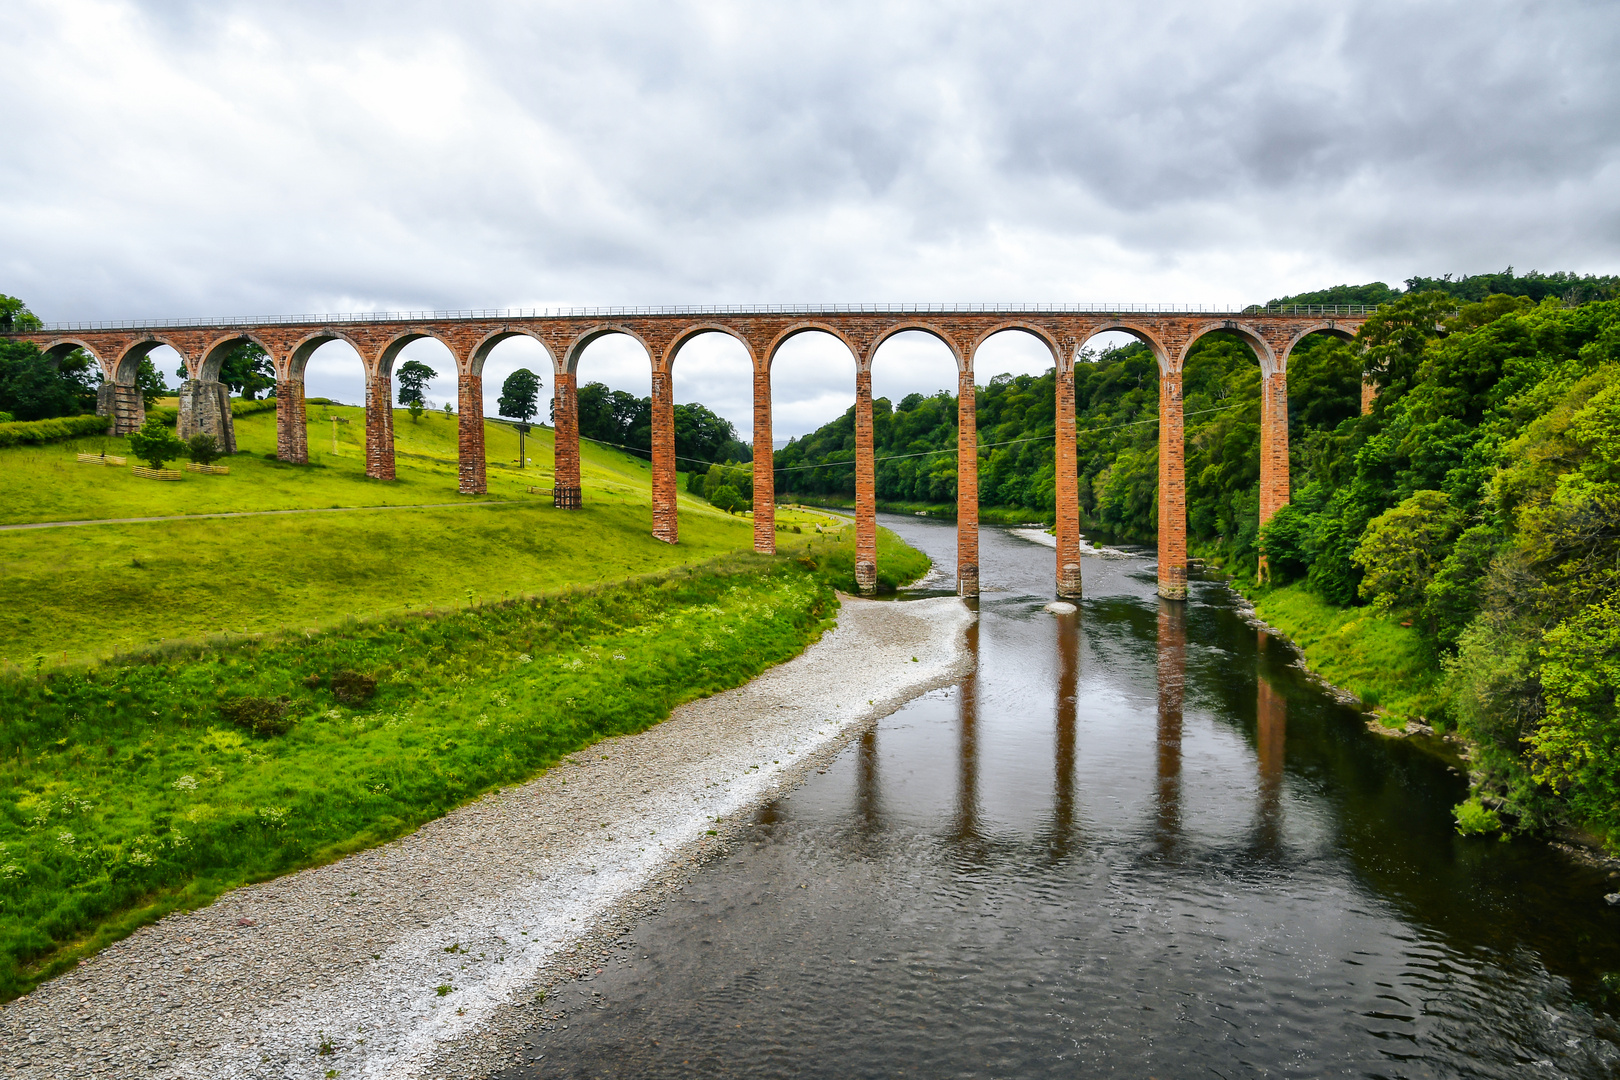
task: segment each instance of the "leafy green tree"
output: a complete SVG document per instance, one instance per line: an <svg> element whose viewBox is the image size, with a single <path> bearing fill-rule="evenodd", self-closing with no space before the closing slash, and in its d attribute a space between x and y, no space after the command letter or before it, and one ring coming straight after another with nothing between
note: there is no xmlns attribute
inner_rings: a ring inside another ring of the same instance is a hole
<svg viewBox="0 0 1620 1080"><path fill-rule="evenodd" d="M147 420L141 428L128 436L131 451L153 469L162 469L166 463L188 452L187 444L178 439L168 427L160 421L154 418Z"/></svg>
<svg viewBox="0 0 1620 1080"><path fill-rule="evenodd" d="M409 360L400 366L395 375L395 380L398 386L397 395L399 403L409 408L413 419L418 419L422 410L426 407L425 390L427 383L438 377L436 371L417 360Z"/></svg>
<svg viewBox="0 0 1620 1080"><path fill-rule="evenodd" d="M1617 697L1620 693L1620 606L1612 599L1587 607L1546 634L1541 651L1541 680L1546 699L1545 717L1528 739L1532 752L1532 775L1567 796L1581 816L1610 825L1620 822L1620 725L1617 721Z"/></svg>
<svg viewBox="0 0 1620 1080"><path fill-rule="evenodd" d="M1427 588L1441 559L1460 529L1460 523L1447 495L1440 491L1420 491L1370 522L1352 558L1365 574L1360 587L1360 595L1386 609L1415 607L1422 603Z"/></svg>
<svg viewBox="0 0 1620 1080"><path fill-rule="evenodd" d="M204 466L210 465L225 454L214 435L206 432L198 432L185 441L186 450L191 461ZM157 469L162 466L152 466Z"/></svg>
<svg viewBox="0 0 1620 1080"><path fill-rule="evenodd" d="M1459 305L1455 299L1444 292L1426 291L1407 295L1382 307L1361 326L1355 340L1363 349L1363 371L1378 387L1378 406L1383 407L1402 396L1411 388L1428 343L1442 333L1445 320L1455 314Z"/></svg>
<svg viewBox="0 0 1620 1080"><path fill-rule="evenodd" d="M81 350L76 349L63 356L53 359L28 342L0 341L0 410L12 413L17 420L31 421L73 415L94 410L96 402L96 382L100 368Z"/></svg>
<svg viewBox="0 0 1620 1080"><path fill-rule="evenodd" d="M541 387L540 377L530 370L519 368L505 379L497 405L500 415L526 424L538 414L538 398Z"/></svg>
<svg viewBox="0 0 1620 1080"><path fill-rule="evenodd" d="M505 380L498 402L499 414L518 420L517 429L519 437L519 468L525 468L527 463L525 439L529 429L528 421L538 412L538 396L542 382L535 373L527 369L518 369Z"/></svg>
<svg viewBox="0 0 1620 1080"><path fill-rule="evenodd" d="M711 504L731 514L748 508L750 504L737 490L728 484L721 487L710 496Z"/></svg>
<svg viewBox="0 0 1620 1080"><path fill-rule="evenodd" d="M42 325L41 321L28 309L23 301L0 293L0 332L19 332L39 329Z"/></svg>
<svg viewBox="0 0 1620 1080"><path fill-rule="evenodd" d="M158 399L174 393L168 386L163 376L149 357L143 357L138 365L134 384L141 395L144 408L151 409Z"/></svg>
<svg viewBox="0 0 1620 1080"><path fill-rule="evenodd" d="M219 380L246 400L255 400L260 392L275 387L274 367L268 353L255 342L244 340L231 345L221 364L219 375Z"/></svg>

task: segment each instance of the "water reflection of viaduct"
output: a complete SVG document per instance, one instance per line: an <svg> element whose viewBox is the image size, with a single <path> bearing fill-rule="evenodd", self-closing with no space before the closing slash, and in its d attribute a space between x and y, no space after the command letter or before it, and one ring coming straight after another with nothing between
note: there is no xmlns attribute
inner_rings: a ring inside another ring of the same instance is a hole
<svg viewBox="0 0 1620 1080"><path fill-rule="evenodd" d="M1187 655L1186 606L1161 601L1157 615L1155 768L1152 821L1148 831L1155 851L1162 856L1177 855L1183 840L1182 754ZM1081 675L1079 613L1056 616L1057 674L1051 812L1034 839L1047 863L1061 862L1079 846L1076 785L1078 704ZM977 862L988 861L997 845L984 827L979 782L978 621L966 631L971 664L958 689L956 802L950 832L951 843ZM1257 671L1256 702L1257 799L1248 850L1263 859L1279 852L1282 836L1282 794L1287 723L1287 698ZM858 812L872 832L883 827L876 729L864 734L857 757L856 794ZM1269 638L1259 630L1257 668L1262 666Z"/></svg>
<svg viewBox="0 0 1620 1080"><path fill-rule="evenodd" d="M405 345L428 337L444 343L456 360L460 421L460 491L485 491L482 371L492 349L505 338L524 335L542 343L554 366L555 504L576 509L581 503L576 371L583 349L606 334L626 334L644 346L652 366L653 536L674 544L678 535L672 375L683 346L705 332L732 336L747 349L753 368L755 473L755 547L770 552L775 545L770 367L783 343L809 331L829 334L846 344L855 362L857 578L865 590L876 584L876 542L871 378L874 353L892 335L913 330L933 335L950 350L958 372L958 586L965 596L978 593L978 511L974 357L986 339L1011 330L1036 336L1051 351L1058 378L1056 409L1057 593L1074 598L1081 593L1073 365L1080 350L1093 336L1110 331L1131 334L1153 349L1160 369L1159 590L1166 597L1183 598L1186 590L1184 451L1181 378L1189 349L1202 336L1221 330L1238 335L1251 347L1263 371L1260 520L1265 521L1289 499L1286 373L1290 352L1309 333L1351 336L1369 312L1359 306L1223 312L1015 307L878 307L643 309L304 317L130 324L64 324L14 337L33 341L50 354L83 348L99 362L105 379L100 407L117 435L133 430L145 417L134 379L141 359L165 344L180 353L188 374L180 394L180 434L208 431L235 451L228 392L217 379L229 348L247 339L269 352L278 382L278 456L289 462L308 462L304 371L314 351L328 342L346 341L362 358L366 382L366 472L377 479L394 478L392 369Z"/></svg>

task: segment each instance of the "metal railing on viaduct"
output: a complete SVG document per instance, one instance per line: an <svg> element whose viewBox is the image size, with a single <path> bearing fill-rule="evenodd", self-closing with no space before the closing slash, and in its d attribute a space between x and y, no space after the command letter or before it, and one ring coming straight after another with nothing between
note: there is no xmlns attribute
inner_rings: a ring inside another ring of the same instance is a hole
<svg viewBox="0 0 1620 1080"><path fill-rule="evenodd" d="M230 453L236 448L227 388L217 378L229 348L245 339L264 347L274 365L277 382L278 457L289 462L308 462L303 373L314 350L332 341L346 341L360 355L366 380L366 473L378 479L394 479L392 368L405 345L425 337L441 341L456 359L459 405L459 488L466 494L486 491L482 372L491 349L505 338L522 335L540 342L554 364L555 506L575 510L581 505L576 369L582 349L605 334L627 334L644 346L652 368L652 533L669 544L678 541L672 377L681 348L701 333L728 334L746 347L753 367L755 550L775 551L771 365L783 343L804 332L824 332L842 340L855 360L857 581L867 591L877 583L871 374L873 356L881 342L902 331L923 331L944 342L958 365L958 588L965 596L978 594L978 465L973 366L977 349L993 334L1015 330L1035 336L1051 351L1057 374L1056 433L1057 593L1072 598L1081 593L1073 365L1086 342L1102 332L1125 332L1148 345L1160 369L1159 592L1170 599L1186 596L1184 453L1181 374L1190 347L1203 335L1222 330L1241 336L1258 356L1263 375L1259 521L1266 522L1289 498L1286 374L1290 352L1303 337L1318 332L1349 338L1373 310L1362 306L1218 309L1141 305L945 305L873 304L376 313L101 323L60 323L13 336L56 355L81 347L100 364L105 380L99 406L115 435L132 431L145 420L135 377L141 359L165 344L181 354L188 376L180 389L179 434L213 433Z"/></svg>

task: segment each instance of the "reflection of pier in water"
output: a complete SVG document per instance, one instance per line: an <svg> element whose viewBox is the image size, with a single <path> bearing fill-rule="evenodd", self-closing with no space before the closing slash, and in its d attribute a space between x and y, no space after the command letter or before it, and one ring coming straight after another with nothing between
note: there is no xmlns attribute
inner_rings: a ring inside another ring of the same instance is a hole
<svg viewBox="0 0 1620 1080"><path fill-rule="evenodd" d="M1187 607L1184 602L1160 599L1157 613L1155 771L1150 839L1160 857L1179 854L1183 841L1183 754L1187 653ZM1034 836L1048 863L1061 862L1080 848L1077 787L1081 614L1054 614L1057 665L1051 812ZM979 700L980 623L976 620L965 633L970 662L957 689L957 799L947 840L971 862L988 864L995 854L1029 853L1029 843L992 837L985 829L979 782L980 759ZM1287 708L1286 698L1263 674L1269 635L1259 630L1256 681L1258 796L1255 806L1255 823L1246 847L1249 852L1273 857L1281 848ZM855 795L861 831L871 837L884 829L876 728L862 735L857 756Z"/></svg>

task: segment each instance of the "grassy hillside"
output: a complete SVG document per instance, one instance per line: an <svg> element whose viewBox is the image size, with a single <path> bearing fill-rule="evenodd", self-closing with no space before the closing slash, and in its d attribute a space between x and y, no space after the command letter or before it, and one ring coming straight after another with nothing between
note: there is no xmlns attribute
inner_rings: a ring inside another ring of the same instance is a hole
<svg viewBox="0 0 1620 1080"><path fill-rule="evenodd" d="M817 545L798 559L737 555L701 568L539 600L487 605L435 617L396 616L316 635L171 648L90 670L0 674L0 954L0 1000L5 1000L169 910L203 904L228 888L329 859L407 832L493 786L523 781L567 753L604 737L648 728L680 703L737 685L797 653L821 631L837 607L826 574L813 569L839 541L810 534Z"/></svg>
<svg viewBox="0 0 1620 1080"><path fill-rule="evenodd" d="M310 463L303 467L273 460L276 442L275 414L269 411L236 419L239 453L228 460L230 476L189 475L179 483L161 483L134 477L128 469L77 464L77 452L129 455L127 438L99 436L0 451L0 524L42 521L312 507L421 504L477 498L457 494L457 418L429 412L414 422L404 409L395 412L396 481L376 481L364 476L364 409L313 404L308 407ZM517 435L509 425L485 422L489 499L534 498L525 494L527 486L550 487L552 480L553 432L536 428L526 442L530 468L517 469ZM582 461L583 485L597 490L647 493L651 487L647 463L585 444Z"/></svg>
<svg viewBox="0 0 1620 1080"><path fill-rule="evenodd" d="M550 485L551 431L529 439L532 469L516 470L516 434L502 425L487 424L490 496L456 495L455 424L441 416L396 416L399 481L378 483L363 476L363 411L333 407L329 414L351 418L333 455L323 407L314 406L311 466L290 466L262 457L274 440L273 413L238 420L243 451L230 460L230 476L190 476L179 484L141 480L124 469L76 464L75 451L124 453L126 439L106 438L0 451L4 515L12 522L325 507L463 503L460 507L364 511L0 531L0 662L27 666L91 661L165 640L331 626L342 620L556 591L572 584L620 580L752 547L752 522L681 493L681 543L673 548L650 537L650 472L645 461L588 444L583 449L584 511L558 512L547 498L526 494L528 484ZM814 529L820 514L783 512L782 526Z"/></svg>

